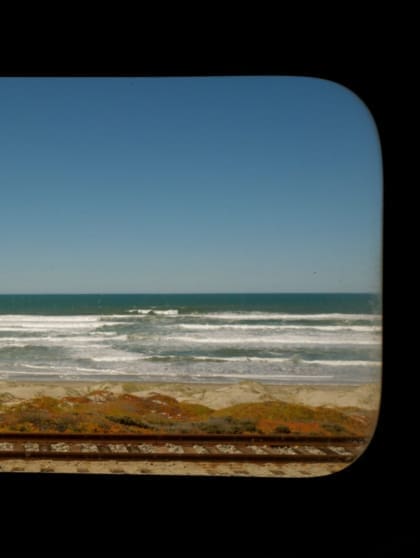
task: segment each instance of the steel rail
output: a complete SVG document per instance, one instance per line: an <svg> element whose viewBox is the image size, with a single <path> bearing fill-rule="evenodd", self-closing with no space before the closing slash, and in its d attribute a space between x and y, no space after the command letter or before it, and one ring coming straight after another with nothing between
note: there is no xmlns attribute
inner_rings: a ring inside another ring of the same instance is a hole
<svg viewBox="0 0 420 558"><path fill-rule="evenodd" d="M18 434L8 433L8 436L0 435L0 460L19 459L106 461L176 461L223 462L351 462L362 452L367 443L367 439L358 437L263 436L193 435L157 435L55 434Z"/></svg>

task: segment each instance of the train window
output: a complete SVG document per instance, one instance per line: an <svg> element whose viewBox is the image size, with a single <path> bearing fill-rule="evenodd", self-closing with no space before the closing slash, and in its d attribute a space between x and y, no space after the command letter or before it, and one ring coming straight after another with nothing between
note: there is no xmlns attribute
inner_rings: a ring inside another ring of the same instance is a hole
<svg viewBox="0 0 420 558"><path fill-rule="evenodd" d="M0 151L2 267L0 274L0 471L39 471L144 474L292 477L326 475L349 466L366 448L375 430L380 402L382 359L381 261L382 199L382 167L380 143L373 118L362 100L340 84L317 78L274 76L234 77L100 78L0 78Z"/></svg>

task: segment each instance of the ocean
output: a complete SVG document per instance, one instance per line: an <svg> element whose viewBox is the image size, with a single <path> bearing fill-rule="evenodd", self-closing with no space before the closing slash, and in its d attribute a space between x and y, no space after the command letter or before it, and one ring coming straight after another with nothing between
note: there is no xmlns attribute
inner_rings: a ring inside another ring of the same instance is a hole
<svg viewBox="0 0 420 558"><path fill-rule="evenodd" d="M145 381L227 383L249 380L273 384L296 383L339 383L356 384L381 380L382 329L381 301L379 296L370 294L145 294L90 295L0 295L0 380L43 381L78 380L97 381Z"/></svg>

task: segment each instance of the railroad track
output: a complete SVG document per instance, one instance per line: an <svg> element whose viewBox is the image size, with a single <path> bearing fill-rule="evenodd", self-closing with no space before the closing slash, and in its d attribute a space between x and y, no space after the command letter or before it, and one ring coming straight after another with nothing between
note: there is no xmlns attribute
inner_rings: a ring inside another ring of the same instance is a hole
<svg viewBox="0 0 420 558"><path fill-rule="evenodd" d="M0 437L0 460L17 459L56 460L149 461L242 462L254 463L259 462L281 463L294 462L351 462L358 456L367 444L367 439L352 437L328 437L249 435L197 435L171 434L167 435L107 434L50 434L2 433Z"/></svg>

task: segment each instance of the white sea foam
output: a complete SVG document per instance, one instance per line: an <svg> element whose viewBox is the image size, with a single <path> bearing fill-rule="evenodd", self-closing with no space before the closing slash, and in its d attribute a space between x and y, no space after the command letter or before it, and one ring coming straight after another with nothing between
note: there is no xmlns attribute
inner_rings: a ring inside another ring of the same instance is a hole
<svg viewBox="0 0 420 558"><path fill-rule="evenodd" d="M130 325L134 321L129 319L124 321L108 320L101 320L97 327L104 328L102 327L110 326L124 325L122 326Z"/></svg>
<svg viewBox="0 0 420 558"><path fill-rule="evenodd" d="M37 369L46 369L51 368L51 366L45 365L40 365L28 364L26 363L21 365L26 368Z"/></svg>
<svg viewBox="0 0 420 558"><path fill-rule="evenodd" d="M155 310L154 313L158 315L171 316L177 316L178 314L178 310L176 309L170 309L168 310Z"/></svg>
<svg viewBox="0 0 420 558"><path fill-rule="evenodd" d="M381 342L375 339L357 338L352 339L345 336L338 338L330 336L324 336L309 338L310 337L287 336L273 336L261 336L253 337L249 336L237 337L208 337L176 336L171 336L167 341L178 341L182 343L222 344L237 345L263 344L310 345L375 345Z"/></svg>
<svg viewBox="0 0 420 558"><path fill-rule="evenodd" d="M99 362L123 362L136 361L141 360L145 358L143 355L139 354L135 355L108 356L94 357L90 357L92 361Z"/></svg>
<svg viewBox="0 0 420 558"><path fill-rule="evenodd" d="M380 333L382 328L376 326L342 325L321 326L303 325L272 325L266 324L262 325L248 324L225 324L221 325L209 324L184 324L178 324L180 328L190 330L202 330L215 331L223 329L238 330L272 330L285 331L289 330L322 331L332 331L336 332L351 331L359 332Z"/></svg>
<svg viewBox="0 0 420 558"><path fill-rule="evenodd" d="M77 343L87 344L91 345L98 344L98 342L107 340L107 337L98 335L94 337L90 336L83 335L79 335L75 334L70 336L45 336L33 338L34 342L47 343L54 343L68 345L70 346ZM121 339L125 339L125 336L117 336ZM28 338L20 338L25 340Z"/></svg>
<svg viewBox="0 0 420 558"><path fill-rule="evenodd" d="M350 360L310 360L312 361L305 360L300 361L306 364L313 364L325 366L359 366L374 367L381 366L383 362L377 361L372 361Z"/></svg>
<svg viewBox="0 0 420 558"><path fill-rule="evenodd" d="M261 357L233 356L229 357L207 356L195 356L191 359L206 362L248 362L279 363L289 363L295 365L311 365L334 366L379 366L383 363L379 361L346 360L310 360L280 357ZM163 361L171 358L178 359L178 355L167 355L161 357ZM146 357L146 359L151 359L155 360L160 357Z"/></svg>
<svg viewBox="0 0 420 558"><path fill-rule="evenodd" d="M4 315L0 315L0 323L43 323L47 322L52 323L69 323L92 322L97 322L100 316L94 315L55 316L47 315L38 315L16 314L7 315L3 314Z"/></svg>
<svg viewBox="0 0 420 558"><path fill-rule="evenodd" d="M0 343L0 349L3 349L8 348L6 349L13 348L23 348L32 347L33 345L21 342L10 342L12 343L4 344Z"/></svg>
<svg viewBox="0 0 420 558"><path fill-rule="evenodd" d="M182 317L190 317L207 319L240 320L294 320L292 321L308 320L312 321L317 320L341 320L348 321L377 320L381 318L381 315L377 314L324 313L314 314L308 314L263 312L259 312L220 312L200 314L200 313L183 314Z"/></svg>
<svg viewBox="0 0 420 558"><path fill-rule="evenodd" d="M10 343L18 342L33 343L41 341L48 341L53 339L49 337L41 337L39 336L35 337L23 336L19 336L17 337L0 337L0 344L2 344L6 345Z"/></svg>
<svg viewBox="0 0 420 558"><path fill-rule="evenodd" d="M96 316L76 316L72 317L64 316L57 317L45 316L0 316L0 331L33 331L40 332L45 331L70 330L93 330L102 324Z"/></svg>
<svg viewBox="0 0 420 558"><path fill-rule="evenodd" d="M63 324L51 326L45 325L31 325L23 324L19 326L10 326L6 328L1 328L0 326L0 331L21 332L43 332L66 331L69 333L73 332L77 332L81 330L87 331L92 329L91 325L81 324L75 326L75 324L68 324L70 325Z"/></svg>
<svg viewBox="0 0 420 558"><path fill-rule="evenodd" d="M103 315L98 317L101 323L101 327L106 322L112 323L116 323L125 324L125 325L134 323L140 320L149 316L148 314L136 314L133 313L129 315L127 314Z"/></svg>
<svg viewBox="0 0 420 558"><path fill-rule="evenodd" d="M133 314L145 315L172 316L177 316L178 314L178 310L176 309L161 310L157 310L153 308L148 308L150 309L132 309L128 311Z"/></svg>
<svg viewBox="0 0 420 558"><path fill-rule="evenodd" d="M242 362L272 362L270 363L278 362L276 363L283 362L288 362L292 360L288 358L268 357L248 357L244 356L238 357L240 356L234 357L236 356L230 357L220 357L198 356L194 356L193 360L211 361Z"/></svg>
<svg viewBox="0 0 420 558"><path fill-rule="evenodd" d="M84 350L97 349L103 350L107 346L103 342L108 341L109 338L105 337L101 338L100 336L93 338L89 336L81 336L75 335L70 337L56 337L52 336L32 337L0 338L0 349L5 349L15 347L27 348L44 347L61 347L67 349L78 349L83 348ZM115 336L111 340L127 340L125 335Z"/></svg>
<svg viewBox="0 0 420 558"><path fill-rule="evenodd" d="M126 374L126 372L119 371L114 369L98 369L82 367L78 366L52 365L42 365L26 364L22 364L22 367L33 369L37 369L42 370L42 374L55 375L65 375L69 372L72 374L90 375L93 376L98 375L98 373L104 373L112 375L117 375Z"/></svg>

